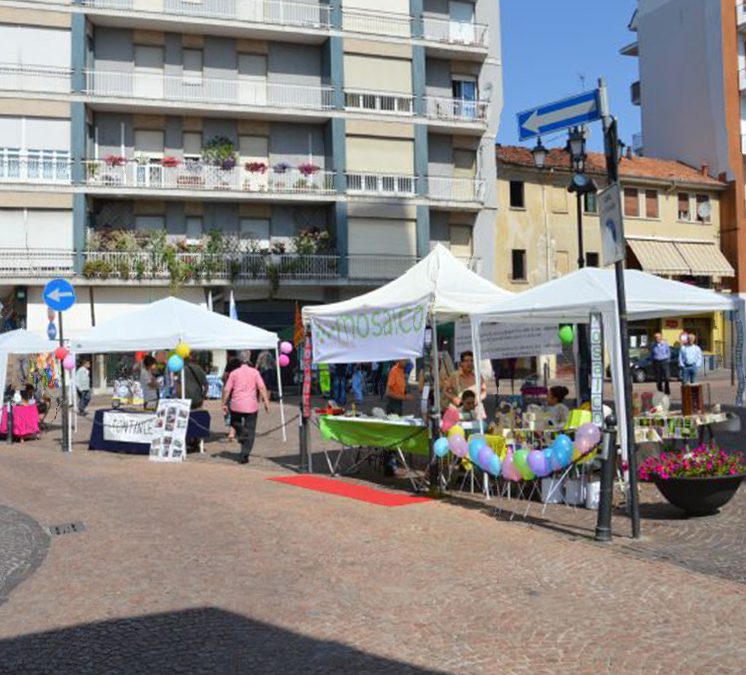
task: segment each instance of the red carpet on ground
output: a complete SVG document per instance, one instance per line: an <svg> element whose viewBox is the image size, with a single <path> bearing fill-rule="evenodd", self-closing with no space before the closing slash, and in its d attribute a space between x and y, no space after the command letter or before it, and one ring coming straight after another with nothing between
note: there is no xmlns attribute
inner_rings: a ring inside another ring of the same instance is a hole
<svg viewBox="0 0 746 675"><path fill-rule="evenodd" d="M361 485L348 483L335 479L312 475L302 475L289 477L269 478L269 480L320 492L331 494L382 506L393 507L410 505L430 501L428 497L419 497L403 494L387 492Z"/></svg>

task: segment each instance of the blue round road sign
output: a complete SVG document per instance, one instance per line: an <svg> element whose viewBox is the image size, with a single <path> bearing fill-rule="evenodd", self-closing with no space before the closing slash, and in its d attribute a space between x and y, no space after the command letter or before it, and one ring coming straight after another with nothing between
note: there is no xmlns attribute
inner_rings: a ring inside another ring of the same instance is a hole
<svg viewBox="0 0 746 675"><path fill-rule="evenodd" d="M52 322L51 321L48 325L47 330L47 335L49 340L55 340L57 336L57 330L56 325Z"/></svg>
<svg viewBox="0 0 746 675"><path fill-rule="evenodd" d="M73 286L66 279L54 279L47 283L44 289L43 296L46 305L50 308L58 312L63 312L69 309L75 304L76 296Z"/></svg>

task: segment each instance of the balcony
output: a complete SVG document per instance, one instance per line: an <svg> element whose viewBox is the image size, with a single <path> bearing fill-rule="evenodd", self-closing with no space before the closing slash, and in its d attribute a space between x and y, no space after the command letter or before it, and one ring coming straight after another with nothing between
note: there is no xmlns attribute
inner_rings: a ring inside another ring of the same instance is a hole
<svg viewBox="0 0 746 675"><path fill-rule="evenodd" d="M741 140L741 150L743 155L746 156L746 134L742 133Z"/></svg>
<svg viewBox="0 0 746 675"><path fill-rule="evenodd" d="M489 108L489 104L485 101L472 101L461 99L434 97L425 97L427 119L442 121L449 121L483 123L486 122Z"/></svg>
<svg viewBox="0 0 746 675"><path fill-rule="evenodd" d="M349 10L343 10L342 26L344 31L356 33L368 34L406 38L410 38L412 34L412 18L408 15L400 15L375 11Z"/></svg>
<svg viewBox="0 0 746 675"><path fill-rule="evenodd" d="M746 91L746 68L739 70L739 88L741 92L742 92Z"/></svg>
<svg viewBox="0 0 746 675"><path fill-rule="evenodd" d="M488 47L488 25L469 22L458 22L440 18L423 17L423 36L425 40L447 45L462 46L484 49Z"/></svg>
<svg viewBox="0 0 746 675"><path fill-rule="evenodd" d="M355 173L347 173L347 190L349 195L361 195L381 197L404 198L410 198L416 195L417 178L413 176L407 176L372 173Z"/></svg>
<svg viewBox="0 0 746 675"><path fill-rule="evenodd" d="M51 66L38 66L18 64L0 64L0 90L4 91L21 92L35 92L49 94L69 94L71 90L71 69Z"/></svg>
<svg viewBox="0 0 746 675"><path fill-rule="evenodd" d="M262 108L266 109L329 110L333 108L333 87L295 85L286 83L245 81L237 79L222 79L202 77L188 77L151 73L94 70L86 72L86 95L98 97L136 99L153 102L186 103L209 107L219 104L233 106Z"/></svg>
<svg viewBox="0 0 746 675"><path fill-rule="evenodd" d="M134 0L83 0L82 4L88 7L101 10L130 11L153 16L170 16L178 18L200 18L231 21L243 24L308 28L328 30L331 24L329 6L310 2L299 2L287 0L211 0L204 2L189 0L167 0L159 2L145 3Z"/></svg>
<svg viewBox="0 0 746 675"><path fill-rule="evenodd" d="M358 111L378 114L413 115L413 96L395 93L386 93L358 90L345 90L345 109L349 111Z"/></svg>
<svg viewBox="0 0 746 675"><path fill-rule="evenodd" d="M484 201L484 181L479 179L465 179L449 177L431 176L427 178L428 184L428 195L431 200L441 202L475 203Z"/></svg>
<svg viewBox="0 0 746 675"><path fill-rule="evenodd" d="M746 29L746 3L744 3L744 0L736 0L737 14L737 21L738 29L742 31Z"/></svg>
<svg viewBox="0 0 746 675"><path fill-rule="evenodd" d="M69 153L64 152L37 150L22 151L0 147L0 183L13 183L71 185L71 162Z"/></svg>
<svg viewBox="0 0 746 675"><path fill-rule="evenodd" d="M251 171L245 166L221 167L197 161L181 161L170 158L168 165L124 160L118 157L106 160L90 160L86 162L86 185L91 188L100 188L105 191L118 191L124 189L168 191L190 191L251 194L257 196L280 196L284 195L327 196L335 194L334 173L320 170L314 167L287 168L283 170L282 165Z"/></svg>
<svg viewBox="0 0 746 675"><path fill-rule="evenodd" d="M17 280L26 278L31 279L49 279L58 276L70 276L73 272L75 257L74 252L68 249L53 250L49 249L2 249L0 253L0 278Z"/></svg>

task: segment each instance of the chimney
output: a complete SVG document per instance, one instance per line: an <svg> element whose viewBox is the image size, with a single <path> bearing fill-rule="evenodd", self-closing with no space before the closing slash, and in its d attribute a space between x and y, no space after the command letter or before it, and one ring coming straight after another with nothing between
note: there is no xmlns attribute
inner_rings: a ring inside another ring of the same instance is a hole
<svg viewBox="0 0 746 675"><path fill-rule="evenodd" d="M627 146L626 153L626 158L629 160L633 159L633 151L631 146Z"/></svg>
<svg viewBox="0 0 746 675"><path fill-rule="evenodd" d="M702 176L707 177L708 177L709 173L709 167L707 163L703 163L701 166L701 172Z"/></svg>

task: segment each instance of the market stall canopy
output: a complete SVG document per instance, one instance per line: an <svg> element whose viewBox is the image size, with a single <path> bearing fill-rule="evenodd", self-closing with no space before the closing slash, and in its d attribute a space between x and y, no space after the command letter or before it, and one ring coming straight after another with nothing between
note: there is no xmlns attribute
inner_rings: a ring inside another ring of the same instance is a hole
<svg viewBox="0 0 746 675"><path fill-rule="evenodd" d="M318 306L303 307L303 319L306 324L314 317L338 315L372 309L391 309L414 304L424 300L432 304L431 310L441 319L449 320L467 315L491 303L513 296L513 293L499 287L470 270L445 247L439 243L432 252L400 277L377 289L346 301Z"/></svg>
<svg viewBox="0 0 746 675"><path fill-rule="evenodd" d="M192 350L247 349L276 349L278 341L276 334L210 311L195 304L172 297L168 297L102 324L71 340L71 349L76 352L104 353L146 351L175 348L180 341L186 342Z"/></svg>
<svg viewBox="0 0 746 675"><path fill-rule="evenodd" d="M616 289L615 274L613 270L593 268L584 268L516 295L509 299L496 302L473 313L476 322L581 323L587 322L590 313L616 312ZM625 282L628 314L630 320L690 315L713 311L731 311L740 308L740 297L721 294L685 283L664 279L641 271L625 270Z"/></svg>
<svg viewBox="0 0 746 675"><path fill-rule="evenodd" d="M0 353L13 354L28 354L47 353L53 351L58 345L54 342L24 329L19 329L0 334Z"/></svg>

